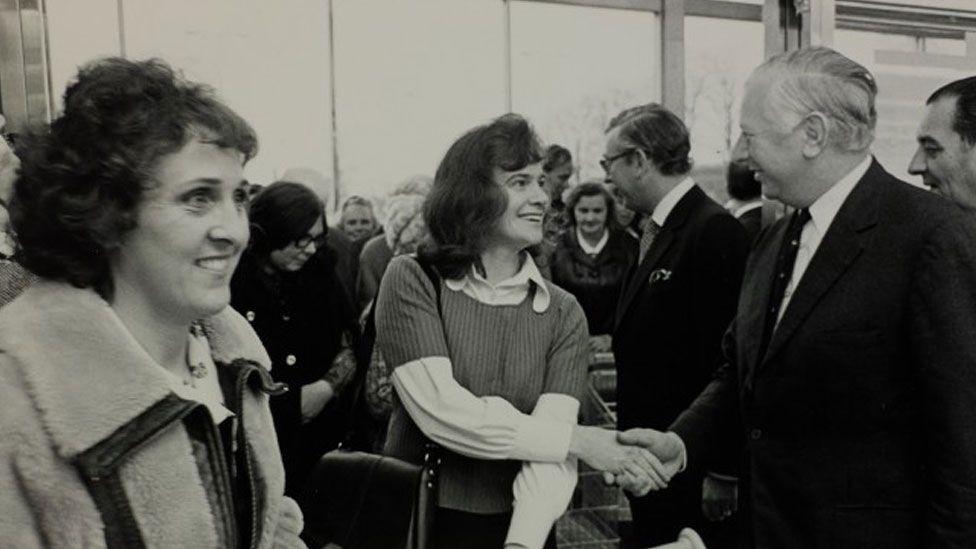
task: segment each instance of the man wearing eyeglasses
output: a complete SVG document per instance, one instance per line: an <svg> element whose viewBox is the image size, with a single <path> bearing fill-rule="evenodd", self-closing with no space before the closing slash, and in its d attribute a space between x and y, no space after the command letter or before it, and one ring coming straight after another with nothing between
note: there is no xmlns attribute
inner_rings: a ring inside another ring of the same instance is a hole
<svg viewBox="0 0 976 549"><path fill-rule="evenodd" d="M762 232L749 259L736 317L725 339L726 363L709 386L666 432L636 431L621 435L622 441L640 441L674 469L685 459L689 469L715 451L727 432L736 432L741 453L741 547L861 549L976 548L976 219L947 201L893 178L870 154L876 120L874 77L862 66L832 50L820 46L777 55L755 70L747 83L735 156L758 172L764 194L798 209Z"/></svg>
<svg viewBox="0 0 976 549"><path fill-rule="evenodd" d="M640 258L628 274L616 312L613 348L617 370L617 409L619 430L644 427L664 430L707 384L719 362L721 338L734 312L749 242L740 223L709 197L691 179L690 143L687 128L674 114L654 103L626 110L610 121L602 165L608 182L613 185L628 207L646 215L639 246ZM633 522L631 530L622 529L622 547L645 547L673 541L683 527L702 527L701 501L703 470L699 468L676 477L666 491L631 499Z"/></svg>

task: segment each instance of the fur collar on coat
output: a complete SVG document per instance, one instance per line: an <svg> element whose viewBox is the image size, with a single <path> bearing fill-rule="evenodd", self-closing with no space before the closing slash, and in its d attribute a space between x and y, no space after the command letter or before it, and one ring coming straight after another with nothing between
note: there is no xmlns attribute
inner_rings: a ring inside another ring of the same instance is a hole
<svg viewBox="0 0 976 549"><path fill-rule="evenodd" d="M168 381L106 303L94 292L42 279L0 311L0 469L0 538L17 546L94 547L105 546L100 515L71 461L171 394ZM137 447L120 468L120 475L130 504L148 547L215 547L221 545L207 491L194 457L193 444L179 421ZM261 546L270 548L279 514L294 503L283 498L283 473L265 394L246 389L242 415L247 439L258 464L255 475L262 491ZM230 307L203 322L218 369L236 359L247 359L270 369L269 358L248 323Z"/></svg>

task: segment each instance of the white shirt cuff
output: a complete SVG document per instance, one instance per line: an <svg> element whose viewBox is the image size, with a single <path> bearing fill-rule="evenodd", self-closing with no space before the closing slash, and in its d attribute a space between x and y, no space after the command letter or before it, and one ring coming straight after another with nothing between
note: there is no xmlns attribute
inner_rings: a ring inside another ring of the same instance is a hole
<svg viewBox="0 0 976 549"><path fill-rule="evenodd" d="M668 431L666 434L674 437L680 447L681 457L681 464L677 472L681 472L685 470L687 465L687 452L686 447L683 441L678 434L672 431Z"/></svg>

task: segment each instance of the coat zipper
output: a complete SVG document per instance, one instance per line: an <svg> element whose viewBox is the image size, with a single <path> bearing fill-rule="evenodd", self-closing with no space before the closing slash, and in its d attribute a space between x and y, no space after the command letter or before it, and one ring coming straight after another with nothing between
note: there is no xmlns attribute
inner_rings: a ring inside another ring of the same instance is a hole
<svg viewBox="0 0 976 549"><path fill-rule="evenodd" d="M253 549L257 548L259 544L258 533L258 509L259 505L258 498L258 488L256 484L253 468L251 451L245 439L243 443L245 470L250 490L251 509L250 542L249 546ZM251 372L243 368L235 386L238 422L232 432L233 445L237 445L239 440L238 431L244 432L243 398L246 381Z"/></svg>
<svg viewBox="0 0 976 549"><path fill-rule="evenodd" d="M210 418L206 417L204 432L208 446L212 451L208 452L211 468L218 478L219 486L217 494L221 501L225 517L223 525L225 529L229 547L238 547L236 519L232 497L232 482L228 469L225 454L216 425Z"/></svg>

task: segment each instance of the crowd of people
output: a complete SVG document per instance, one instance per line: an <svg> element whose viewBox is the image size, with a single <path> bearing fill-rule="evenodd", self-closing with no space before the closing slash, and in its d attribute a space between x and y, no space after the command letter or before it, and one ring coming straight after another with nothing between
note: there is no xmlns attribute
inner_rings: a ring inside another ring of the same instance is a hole
<svg viewBox="0 0 976 549"><path fill-rule="evenodd" d="M721 206L693 180L689 130L678 116L657 103L625 109L606 126L603 180L572 181L576 170L569 149L543 144L527 119L511 113L474 127L451 144L432 176L411 176L395 186L379 207L361 195L346 198L332 226L322 198L299 181L247 182L243 168L259 149L255 131L208 87L185 79L163 62L104 59L84 66L64 93L64 109L49 126L0 143L0 210L8 217L0 271L0 545L16 547L304 547L301 497L319 458L342 444L419 464L434 445L440 459L431 548L555 549L554 524L571 503L581 462L627 493L633 519L620 527L622 548L666 545L691 528L686 547L962 548L976 545L976 220L976 77L954 82L932 93L908 170L935 192L925 192L890 175L871 155L877 86L867 69L828 48L805 48L771 57L747 81L739 137L726 175L729 202ZM616 372L616 429L579 424L591 358L612 350Z"/></svg>

